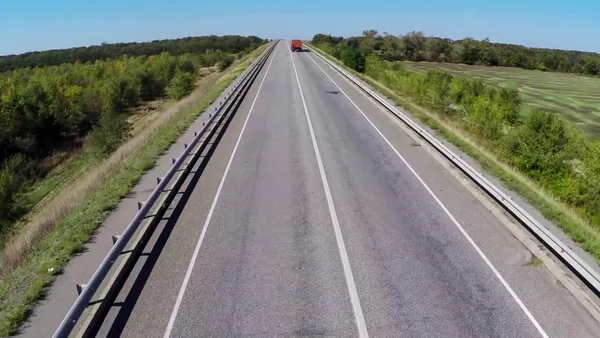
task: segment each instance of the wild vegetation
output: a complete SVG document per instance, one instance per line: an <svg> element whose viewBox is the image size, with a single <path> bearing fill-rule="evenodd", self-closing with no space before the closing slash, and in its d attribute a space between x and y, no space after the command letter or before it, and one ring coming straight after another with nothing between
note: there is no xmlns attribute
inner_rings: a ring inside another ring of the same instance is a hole
<svg viewBox="0 0 600 338"><path fill-rule="evenodd" d="M580 127L587 136L595 138L600 136L600 77L589 77L580 75L502 67L492 67L472 65L425 62L410 62L404 61L407 70L424 71L431 69L438 69L447 71L453 74L481 80L485 83L505 87L513 87L517 89L522 97L521 114L526 116L531 110L538 109L556 113Z"/></svg>
<svg viewBox="0 0 600 338"><path fill-rule="evenodd" d="M518 45L489 42L489 39L479 40L468 38L458 40L436 37L427 37L421 32L411 32L405 35L397 36L385 33L380 36L376 30L367 30L364 35L368 42L361 45L361 53L373 52L378 54L382 60L391 61L425 61L434 62L457 63L472 65L499 66L582 74L594 76L600 74L600 54L589 52L573 51L539 48L530 48ZM316 34L311 42L318 44L323 43L333 45L340 43L344 39L340 37L335 37L325 34ZM358 37L353 39L363 40L363 37Z"/></svg>
<svg viewBox="0 0 600 338"><path fill-rule="evenodd" d="M108 212L118 204L120 199L127 195L146 170L152 167L156 160L250 63L267 46L263 46L253 51L235 54L219 51L210 51L201 55L188 54L173 56L167 53L148 57L121 57L117 59L84 64L79 63L39 68L38 71L61 70L65 72L50 72L49 78L57 74L69 74L78 79L84 78L82 89L85 93L94 82L77 73L69 73L70 67L100 67L100 75L126 61L131 69L121 68L122 72L110 73L114 82L124 78L143 88L147 83L136 83L136 73L145 67L170 70L170 80L161 82L162 94L174 98L193 89L192 94L179 101L160 100L164 109L143 113L133 105L114 110L106 109L110 104L101 104L102 109L94 115L97 120L83 137L82 146L69 153L68 158L45 177L34 182L37 177L24 175L22 181L8 180L28 200L41 202L27 216L12 233L4 235L0 257L0 336L9 336L31 309L33 305L72 256L80 251ZM16 174L2 176L11 178L22 174L28 166L41 167L54 158L33 157L17 152L5 160L4 173ZM222 61L232 66L221 72L217 72ZM21 198L11 205L17 209L24 206ZM108 74L106 78L92 78L96 81L112 83ZM215 55L210 63L201 63L208 55ZM150 62L155 58L161 58L165 63ZM90 68L88 73L94 73L95 68ZM23 182L32 183L23 188ZM146 99L142 95L138 102Z"/></svg>
<svg viewBox="0 0 600 338"><path fill-rule="evenodd" d="M0 56L0 72L19 68L58 65L65 63L81 62L85 63L94 61L119 58L124 55L133 56L143 56L158 55L167 51L170 55L197 54L203 54L210 50L219 50L224 52L236 54L242 52L248 52L253 50L265 41L257 36L213 36L188 37L177 39L158 40L140 43L134 42L127 43L103 44L94 46L36 52L30 52L18 55Z"/></svg>
<svg viewBox="0 0 600 338"><path fill-rule="evenodd" d="M569 234L600 262L600 140L587 140L578 129L555 113L534 109L527 115L519 114L521 107L521 96L515 88L492 86L478 79L469 78L434 69L421 72L408 71L400 62L386 62L382 54L393 52L388 49L374 48L390 38L366 31L364 36L345 39L335 38L320 34L315 36L313 43L356 71L362 73L393 91L400 93L418 105L436 113L442 124L455 125L477 142L478 146L526 176L555 198L574 209L589 225L589 229L571 229Z"/></svg>
<svg viewBox="0 0 600 338"><path fill-rule="evenodd" d="M151 43L106 45L88 48L93 51L84 61L97 59L87 63L79 61L52 66L20 68L0 74L0 181L0 239L10 233L15 223L46 195L42 194L26 194L32 183L42 178L58 163L49 160L57 153L70 152L83 146L95 159L101 159L112 153L129 135L129 117L134 109L144 102L164 97L179 100L191 92L203 69L215 66L222 70L228 67L237 57L247 53L249 48L255 48L262 40L254 37L229 37L206 37L161 41ZM83 53L67 50L38 53L36 64L52 63L38 60L70 60L71 56ZM135 50L137 55L144 51L150 53L162 52L156 55L130 56L122 54ZM180 53L203 49L203 54ZM100 56L117 57L101 61ZM29 54L18 57L28 61ZM223 50L207 49L220 46ZM169 50L181 55L171 55Z"/></svg>

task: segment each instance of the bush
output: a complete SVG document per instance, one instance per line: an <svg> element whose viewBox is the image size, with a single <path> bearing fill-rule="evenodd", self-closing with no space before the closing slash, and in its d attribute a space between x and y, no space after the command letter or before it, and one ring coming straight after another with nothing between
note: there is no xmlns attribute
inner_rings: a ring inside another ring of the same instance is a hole
<svg viewBox="0 0 600 338"><path fill-rule="evenodd" d="M234 60L234 56L228 53L222 53L219 57L217 63L218 68L221 72L228 68L233 62Z"/></svg>
<svg viewBox="0 0 600 338"><path fill-rule="evenodd" d="M172 99L179 100L190 94L194 87L194 80L193 76L189 73L181 71L178 71L174 77L170 81L166 89L167 96Z"/></svg>
<svg viewBox="0 0 600 338"><path fill-rule="evenodd" d="M31 171L34 170L35 164L19 154L17 154L7 160L0 170L0 234L4 234L10 230L13 223L26 212L27 206L27 202L23 200L22 192L24 191L29 176L32 175Z"/></svg>
<svg viewBox="0 0 600 338"><path fill-rule="evenodd" d="M175 55L180 55L188 53L195 54L202 54L211 49L220 50L231 53L238 53L245 50L253 49L267 41L255 36L238 36L234 35L224 36L212 36L187 37L178 39L158 40L150 42L134 43L136 42L109 44L100 45L39 52L30 52L19 55L0 56L0 72L21 68L32 67L41 67L66 63L73 63L78 61L84 63L92 63L98 60L115 59L124 55L137 56L159 55L165 52Z"/></svg>
<svg viewBox="0 0 600 338"><path fill-rule="evenodd" d="M584 218L600 230L600 140L591 142L584 139L583 135L571 124L553 113L532 110L526 117L519 116L521 101L518 90L513 87L501 88L485 84L480 80L476 80L435 70L424 72L410 72L393 66L394 62L383 62L377 54L371 53L366 57L365 74L392 90L400 92L415 103L426 107L458 123L488 151L499 156L507 163L515 167L523 174L542 186L554 197L572 207ZM350 68L356 51L349 48L350 43L343 42L329 48Z"/></svg>
<svg viewBox="0 0 600 338"><path fill-rule="evenodd" d="M576 150L576 139L566 122L555 114L534 110L527 117L522 125L506 138L505 147L505 158L528 176L539 179L551 179L558 176L563 176L571 172L571 165L567 162L575 158Z"/></svg>
<svg viewBox="0 0 600 338"><path fill-rule="evenodd" d="M580 197L584 202L587 215L593 220L594 224L600 224L600 140L596 140L588 146L587 153L582 164L582 179L578 180L581 193Z"/></svg>
<svg viewBox="0 0 600 338"><path fill-rule="evenodd" d="M89 136L88 142L90 151L95 157L100 158L105 157L114 151L127 139L130 128L129 124L126 120L126 116L108 112L103 114L97 127L93 129Z"/></svg>
<svg viewBox="0 0 600 338"><path fill-rule="evenodd" d="M366 59L364 55L360 51L347 48L343 51L341 55L342 61L345 65L359 72L364 73L366 65Z"/></svg>
<svg viewBox="0 0 600 338"><path fill-rule="evenodd" d="M477 135L486 140L493 141L497 140L502 136L503 124L503 112L489 97L481 96L477 96L467 109L467 119L470 129Z"/></svg>
<svg viewBox="0 0 600 338"><path fill-rule="evenodd" d="M515 88L500 88L499 92L500 100L503 102L505 110L504 120L511 125L518 124L519 120L519 109L521 102L518 90Z"/></svg>
<svg viewBox="0 0 600 338"><path fill-rule="evenodd" d="M450 102L449 92L451 83L454 78L448 73L434 70L434 71L427 72L423 80L424 96L422 99L428 103L428 105L440 112L445 112L446 108Z"/></svg>

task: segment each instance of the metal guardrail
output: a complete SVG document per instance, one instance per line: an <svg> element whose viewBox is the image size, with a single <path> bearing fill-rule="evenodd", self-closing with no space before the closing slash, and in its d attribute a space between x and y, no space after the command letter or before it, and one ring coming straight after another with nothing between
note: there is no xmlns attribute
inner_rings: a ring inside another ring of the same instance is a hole
<svg viewBox="0 0 600 338"><path fill-rule="evenodd" d="M531 231L535 236L573 271L596 295L600 296L600 275L565 244L502 191L466 162L410 118L369 88L353 75L322 55L313 46L307 47L316 55L364 91L374 99L399 118L414 131L416 132L439 152L477 184L489 195L493 198L508 212Z"/></svg>
<svg viewBox="0 0 600 338"><path fill-rule="evenodd" d="M191 152L200 141L215 120L232 99L239 95L238 90L243 89L254 73L258 73L278 42L274 42L240 75L232 90L230 90L227 96L219 105L209 119L186 147L154 189L146 201L142 203L139 210L120 236L95 272L88 283L83 287L80 294L55 332L52 338L64 338L69 336L80 319L85 310L90 304L93 297L109 274L112 267L151 210L175 175L180 169Z"/></svg>

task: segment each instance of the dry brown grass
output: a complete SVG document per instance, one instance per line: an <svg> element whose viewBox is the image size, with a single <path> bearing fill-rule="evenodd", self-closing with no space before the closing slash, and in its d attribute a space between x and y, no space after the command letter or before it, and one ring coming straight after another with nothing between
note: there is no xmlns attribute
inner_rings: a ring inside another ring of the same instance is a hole
<svg viewBox="0 0 600 338"><path fill-rule="evenodd" d="M90 168L81 178L65 186L54 194L31 216L29 220L22 228L5 246L1 254L0 269L0 277L6 275L22 264L28 253L37 243L52 231L57 223L66 217L93 191L98 189L132 157L147 142L157 129L177 118L180 113L188 108L210 89L224 73L215 73L203 79L198 87L187 97L171 105L161 113L153 115L152 119L145 119L141 120L142 128L135 128L131 138L106 159Z"/></svg>

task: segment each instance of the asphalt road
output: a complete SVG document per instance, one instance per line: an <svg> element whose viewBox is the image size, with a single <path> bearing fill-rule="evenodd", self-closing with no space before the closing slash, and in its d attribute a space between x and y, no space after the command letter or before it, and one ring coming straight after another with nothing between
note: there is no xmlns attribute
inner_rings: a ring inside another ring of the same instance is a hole
<svg viewBox="0 0 600 338"><path fill-rule="evenodd" d="M499 220L393 119L311 53L291 53L286 43L280 43L243 102L199 180L189 182L180 208L173 211L160 227L100 334L104 336L143 337L323 336L352 337L599 337L600 327L544 267L527 264L532 256Z"/></svg>

